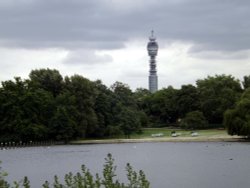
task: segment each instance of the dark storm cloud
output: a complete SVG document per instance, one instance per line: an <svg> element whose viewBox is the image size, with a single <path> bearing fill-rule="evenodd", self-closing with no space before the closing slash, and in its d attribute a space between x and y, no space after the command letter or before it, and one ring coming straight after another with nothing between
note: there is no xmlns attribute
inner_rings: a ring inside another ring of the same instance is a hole
<svg viewBox="0 0 250 188"><path fill-rule="evenodd" d="M132 39L141 39L145 40L148 35L151 28L154 28L161 44L171 41L178 41L189 42L195 45L189 51L195 53L206 50L213 51L236 51L250 49L250 1L244 0L239 1L227 0L162 0L150 0L146 1L138 0L74 0L70 1L66 0L22 0L18 1L0 1L0 46L31 48L46 48L50 47L55 48L82 49L114 49L124 47L124 43Z"/></svg>

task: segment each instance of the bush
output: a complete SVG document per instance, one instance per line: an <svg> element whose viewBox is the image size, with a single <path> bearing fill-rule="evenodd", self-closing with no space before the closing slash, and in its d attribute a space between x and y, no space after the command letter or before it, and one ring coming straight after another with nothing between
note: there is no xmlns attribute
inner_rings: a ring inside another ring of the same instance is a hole
<svg viewBox="0 0 250 188"><path fill-rule="evenodd" d="M71 172L65 175L64 179L64 183L60 183L58 176L54 176L54 181L51 185L47 180L42 186L44 188L98 188L102 188L100 187L107 188L149 188L150 184L142 170L140 170L139 173L135 172L129 163L126 167L128 183L121 183L115 178L116 176L115 172L116 168L114 165L114 160L111 154L108 154L106 158L105 157L105 162L102 173L103 177L101 178L97 173L94 177L87 168L83 164L81 168L81 172L76 173L75 175ZM20 183L14 182L14 187L17 188L21 186L25 188L30 188L30 182L26 176ZM4 180L4 176L3 172L0 172L0 188L10 188L9 183Z"/></svg>
<svg viewBox="0 0 250 188"><path fill-rule="evenodd" d="M208 127L208 123L202 112L198 111L194 111L187 113L185 117L181 120L180 125L182 128L189 129L203 129Z"/></svg>

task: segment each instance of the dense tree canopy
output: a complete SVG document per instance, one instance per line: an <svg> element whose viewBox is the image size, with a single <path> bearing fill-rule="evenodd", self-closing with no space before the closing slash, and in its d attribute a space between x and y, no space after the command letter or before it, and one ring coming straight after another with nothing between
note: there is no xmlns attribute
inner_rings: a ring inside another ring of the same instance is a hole
<svg viewBox="0 0 250 188"><path fill-rule="evenodd" d="M232 135L239 135L246 136L250 137L250 88L248 88L243 94L241 98L237 103L235 108L226 111L226 112L224 116L224 124L227 128L229 134Z"/></svg>
<svg viewBox="0 0 250 188"><path fill-rule="evenodd" d="M135 132L139 132L141 127L141 121L145 123L145 118L142 119L144 112L139 110L136 100L133 93L127 85L119 82L114 83L109 89L99 81L93 82L79 75L67 76L64 79L57 70L44 69L30 71L29 79L23 80L20 78L3 82L0 91L0 141L11 141L50 140L62 140L67 141L78 138L112 136L120 134L128 136Z"/></svg>
<svg viewBox="0 0 250 188"><path fill-rule="evenodd" d="M200 96L198 90L195 86L191 85L183 85L180 90L177 91L176 102L178 113L179 118L183 118L187 113L193 111L200 110Z"/></svg>
<svg viewBox="0 0 250 188"><path fill-rule="evenodd" d="M116 82L110 87L105 86L100 80L95 81L91 81L80 75L67 76L63 78L57 70L47 69L32 70L29 75L29 79L24 80L18 77L13 80L3 81L0 90L0 141L17 141L62 140L67 142L72 139L94 137L94 138L120 136L130 137L131 134L140 132L142 127L157 126L180 126L180 122L185 123L185 128L193 128L189 125L193 124L197 128L211 127L215 124L221 125L224 112L229 109L234 109L227 112L225 116L225 123L227 126L230 134L242 134L248 131L247 125L249 117L247 109L249 109L248 103L249 95L249 76L245 76L242 84L244 88L241 88L240 82L230 75L217 75L213 77L209 76L204 79L197 80L197 86L189 85L183 85L180 89L176 89L171 86L162 89L152 94L146 89L140 88L133 92L128 85L120 82ZM245 92L235 108L236 102L244 90ZM234 117L237 117L232 124L227 123Z"/></svg>
<svg viewBox="0 0 250 188"><path fill-rule="evenodd" d="M157 126L163 126L167 124L175 122L178 117L178 112L176 104L177 90L172 87L168 87L158 91L155 93L151 95L146 96L144 100L143 107L143 108L145 112L148 116L150 118L151 122Z"/></svg>
<svg viewBox="0 0 250 188"><path fill-rule="evenodd" d="M229 75L230 76L222 75L217 75L214 77L208 76L206 79L202 80L197 80L197 88L199 92L200 95L201 109L208 121L213 124L220 124L223 120L223 113L228 109L234 107L235 103L238 99L239 98L242 91L242 89L239 80L237 80L233 77Z"/></svg>
<svg viewBox="0 0 250 188"><path fill-rule="evenodd" d="M244 89L246 89L250 87L250 75L248 76L244 76L243 79L243 84L242 82Z"/></svg>
<svg viewBox="0 0 250 188"><path fill-rule="evenodd" d="M52 93L55 98L62 90L63 88L63 78L60 74L58 70L44 69L40 69L38 70L32 70L30 74L29 73L30 80L29 84L32 88L37 89L37 88L46 90L47 91Z"/></svg>

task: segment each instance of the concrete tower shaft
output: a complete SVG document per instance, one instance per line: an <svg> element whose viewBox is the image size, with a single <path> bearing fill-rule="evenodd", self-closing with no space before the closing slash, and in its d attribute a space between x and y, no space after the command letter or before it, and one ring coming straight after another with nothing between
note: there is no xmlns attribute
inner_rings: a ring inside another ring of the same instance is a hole
<svg viewBox="0 0 250 188"><path fill-rule="evenodd" d="M151 31L151 36L149 37L149 41L147 45L147 47L148 55L150 56L149 65L150 63L149 78L149 90L152 94L153 93L158 90L158 79L156 65L156 58L158 51L158 43L156 41L156 37L154 35L154 31Z"/></svg>

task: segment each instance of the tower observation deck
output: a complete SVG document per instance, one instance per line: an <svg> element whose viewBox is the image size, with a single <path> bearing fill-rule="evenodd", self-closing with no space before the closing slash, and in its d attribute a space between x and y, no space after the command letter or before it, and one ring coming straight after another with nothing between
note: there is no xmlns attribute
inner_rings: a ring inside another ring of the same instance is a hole
<svg viewBox="0 0 250 188"><path fill-rule="evenodd" d="M158 51L158 43L156 41L156 37L154 36L154 32L152 29L151 34L150 38L149 36L149 41L147 45L147 48L148 54L150 57L149 63L150 67L149 74L149 91L152 93L156 92L158 89L158 79L156 65L156 58Z"/></svg>

